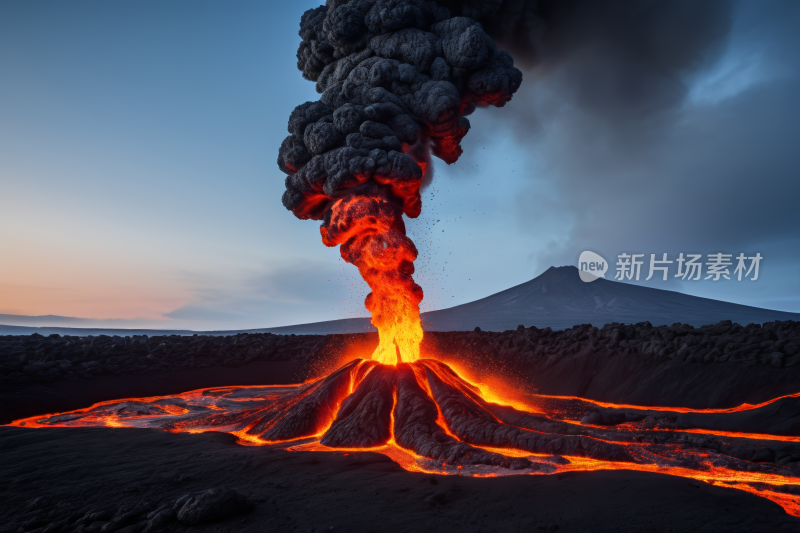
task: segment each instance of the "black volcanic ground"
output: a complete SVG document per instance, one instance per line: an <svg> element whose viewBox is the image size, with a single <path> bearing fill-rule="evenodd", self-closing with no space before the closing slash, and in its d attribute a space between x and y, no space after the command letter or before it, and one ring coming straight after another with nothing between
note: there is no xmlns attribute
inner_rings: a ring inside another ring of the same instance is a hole
<svg viewBox="0 0 800 533"><path fill-rule="evenodd" d="M248 500L252 510L221 504L221 510L233 508L231 515L216 522L191 525L170 520L167 531L261 532L266 531L320 532L325 531L370 532L436 531L449 532L667 532L800 531L800 521L786 515L775 503L738 491L714 487L680 478L631 472L601 472L555 476L520 476L486 479L408 473L378 453L292 453L268 447L243 447L228 434L210 433L194 435L130 429L66 429L32 430L0 427L0 513L5 531L110 531L139 532L186 495L200 494L216 486L236 492Z"/></svg>

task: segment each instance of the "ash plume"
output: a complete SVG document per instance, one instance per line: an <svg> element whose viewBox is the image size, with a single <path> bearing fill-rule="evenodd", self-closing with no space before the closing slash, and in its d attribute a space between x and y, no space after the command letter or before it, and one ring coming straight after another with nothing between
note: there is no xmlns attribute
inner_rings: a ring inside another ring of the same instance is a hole
<svg viewBox="0 0 800 533"><path fill-rule="evenodd" d="M505 49L526 69L547 72L560 68L562 97L573 100L584 109L610 118L641 117L681 103L687 92L684 78L715 58L730 30L732 0L644 0L638 1L596 0L329 0L327 4L303 14L297 65L306 79L316 82L321 101L299 105L290 118L288 138L282 143L278 164L289 176L282 203L299 217L320 220L331 201L378 176L403 202L403 212L412 217L419 213L419 197L412 192L419 173L430 174L430 152L451 164L461 155L460 142L470 127L466 116L479 106L506 104L519 87L522 77ZM536 121L527 105L514 120Z"/></svg>
<svg viewBox="0 0 800 533"><path fill-rule="evenodd" d="M340 246L341 258L355 265L372 290L365 302L381 340L372 358L386 365L419 360L422 335L419 307L424 292L412 279L418 251L406 234L402 214L415 219L421 212L420 187L431 171L430 155L453 164L462 154L460 143L471 127L467 118L477 107L504 106L520 86L522 75L507 52L499 50L480 24L468 17L452 16L448 9L428 0L329 0L326 5L308 11L301 17L298 66L307 80L314 81L321 100L302 104L290 114L287 137L279 149L278 166L288 175L282 204L300 219L322 220L321 237L326 247Z"/></svg>
<svg viewBox="0 0 800 533"><path fill-rule="evenodd" d="M307 102L297 107L289 118L289 135L280 147L278 165L288 176L282 204L300 218L321 220L332 200L380 185L401 202L404 214L413 218L420 214L419 183L429 166L429 152L451 164L461 155L460 142L470 128L467 116L477 107L505 105L519 87L522 76L508 53L499 50L480 24L467 17L452 17L449 10L428 0L334 0L302 15L300 35L303 40L297 52L298 66L306 79L316 82L316 90L323 95L318 102Z"/></svg>

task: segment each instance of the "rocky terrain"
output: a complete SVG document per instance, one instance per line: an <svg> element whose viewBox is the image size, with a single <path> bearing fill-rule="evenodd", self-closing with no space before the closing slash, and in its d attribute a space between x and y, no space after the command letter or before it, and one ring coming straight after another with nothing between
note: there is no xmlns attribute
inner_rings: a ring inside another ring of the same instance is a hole
<svg viewBox="0 0 800 533"><path fill-rule="evenodd" d="M621 355L643 355L658 359L672 359L687 363L724 363L728 361L752 361L778 368L800 366L800 322L789 321L768 323L763 326L752 324L743 327L730 321L723 321L717 324L696 328L683 324L655 327L648 322L629 325L614 323L606 325L601 329L587 325L578 325L564 331L521 327L516 330L499 333L483 333L477 327L474 336L462 334L431 334L437 341L461 342L484 353L491 353L501 358L513 358L530 362L543 358L551 360L579 353L588 349L598 352L616 352Z"/></svg>
<svg viewBox="0 0 800 533"><path fill-rule="evenodd" d="M0 531L139 533L144 531L213 532L390 532L426 531L449 532L668 532L683 531L710 532L799 531L800 520L786 514L777 504L741 491L671 476L624 471L488 478L441 476L404 471L383 454L364 452L290 452L271 446L240 446L232 435L219 433L179 434L157 430L106 428L42 429L0 428Z"/></svg>
<svg viewBox="0 0 800 533"><path fill-rule="evenodd" d="M343 341L343 336L306 336L262 334L241 334L227 337L205 336L141 336L125 337L115 336L63 337L56 334L45 337L35 334L28 336L0 336L0 383L21 382L50 382L62 379L87 378L108 374L155 374L175 370L215 366L238 367L259 360L276 360L307 359L313 354L323 353L327 346Z"/></svg>
<svg viewBox="0 0 800 533"><path fill-rule="evenodd" d="M683 324L655 327L646 322L634 325L608 324L601 329L584 324L561 331L531 327L501 332L426 332L422 353L433 352L443 359L457 362L480 371L514 377L521 387L545 394L578 395L600 400L657 405L677 405L703 407L725 407L744 402L756 403L783 394L799 392L800 376L800 322L789 321L743 326L726 321L697 328ZM264 333L227 336L104 336L90 337L48 336L0 336L0 386L9 390L30 385L70 380L92 379L107 375L154 375L199 368L239 368L258 361L295 361L305 369L297 377L302 380L323 367L329 368L358 345L365 354L377 341L376 334L330 335L279 335ZM725 387L733 377L748 386ZM640 384L654 380L660 381L656 388Z"/></svg>
<svg viewBox="0 0 800 533"><path fill-rule="evenodd" d="M729 408L745 403L756 404L800 392L800 323L791 321L743 326L726 321L698 328L680 324L665 326L609 324L600 329L584 324L561 331L531 327L501 332L426 332L422 351L459 368L467 377L521 396L534 394L572 396L613 403L660 407ZM324 375L355 357L368 357L377 342L376 334L330 335L279 335L264 333L227 336L44 337L37 335L0 337L0 425L24 417L83 408L97 402L132 397L175 394L203 387L298 382ZM702 428L800 436L799 398L788 398L756 410L721 415L662 413L660 424L678 428ZM586 403L583 415L597 408ZM611 420L625 413L606 413Z"/></svg>
<svg viewBox="0 0 800 533"><path fill-rule="evenodd" d="M780 396L800 392L800 322L788 321L742 326L725 320L716 324L696 328L683 324L655 327L646 322L634 325L608 324L602 328L580 325L561 331L521 327L512 332L426 333L426 341L444 360L459 362L487 373L507 376L518 389L553 395L570 395L610 402L655 406L678 406L700 408L734 407L745 402L755 404Z"/></svg>

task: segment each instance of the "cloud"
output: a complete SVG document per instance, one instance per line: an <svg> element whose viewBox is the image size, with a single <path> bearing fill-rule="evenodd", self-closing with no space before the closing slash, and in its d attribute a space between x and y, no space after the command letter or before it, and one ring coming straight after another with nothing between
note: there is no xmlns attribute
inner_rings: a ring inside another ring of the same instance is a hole
<svg viewBox="0 0 800 533"><path fill-rule="evenodd" d="M551 265L574 264L581 249L599 249L610 257L621 251L676 254L681 251L748 253L759 251L766 256L764 282L749 285L691 285L674 280L654 286L758 305L773 304L787 310L800 310L800 297L787 299L784 292L798 286L791 267L800 259L800 225L794 203L800 192L800 154L795 146L800 134L800 72L789 51L798 49L800 39L794 30L800 22L798 4L744 2L730 13L723 1L689 27L689 44L674 37L682 32L668 31L648 49L638 40L681 23L682 17L650 18L630 35L614 35L613 24L599 34L583 36L585 46L573 46L550 67L526 72L522 87L504 113L474 115L475 130L512 131L515 145L507 151L526 161L527 175L514 174L517 191L510 199L514 210L506 216L510 231L539 242L531 254L540 272ZM487 168L493 155L468 144L486 142L466 137L464 168ZM662 2L666 9L680 11L679 3ZM676 44L675 57L670 57L670 44Z"/></svg>
<svg viewBox="0 0 800 533"><path fill-rule="evenodd" d="M796 95L800 93L800 80L793 79L758 85L715 105L695 106L676 113L675 119L654 133L648 142L615 144L614 139L595 142L578 140L592 128L580 117L563 117L540 151L549 161L550 174L538 177L552 182L561 201L555 204L537 204L540 218L545 213L562 220L566 209L572 221L569 236L558 249L539 258L545 264L568 262L576 247L592 246L611 251L676 252L691 250L703 252L767 252L770 261L796 261L800 242L800 224L795 214L794 199L800 195L800 183L796 178L800 163L794 140L800 136L800 122L790 118L799 116ZM519 205L518 216L524 220L528 215ZM532 194L520 196L519 203L525 198L535 201Z"/></svg>

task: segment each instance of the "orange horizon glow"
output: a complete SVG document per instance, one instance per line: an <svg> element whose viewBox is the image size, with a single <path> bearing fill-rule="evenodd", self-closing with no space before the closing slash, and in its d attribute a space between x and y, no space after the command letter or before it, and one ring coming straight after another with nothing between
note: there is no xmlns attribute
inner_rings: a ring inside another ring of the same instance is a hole
<svg viewBox="0 0 800 533"><path fill-rule="evenodd" d="M146 287L124 287L111 280L106 282L85 280L82 276L76 279L67 280L53 280L49 283L40 285L34 280L24 280L30 283L0 283L0 314L28 316L43 316L52 315L98 321L111 320L145 321L168 324L176 320L162 316L188 303L189 296L181 291L170 290L166 287L154 287L150 284Z"/></svg>

